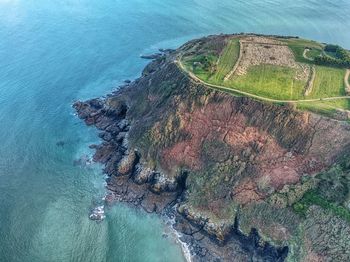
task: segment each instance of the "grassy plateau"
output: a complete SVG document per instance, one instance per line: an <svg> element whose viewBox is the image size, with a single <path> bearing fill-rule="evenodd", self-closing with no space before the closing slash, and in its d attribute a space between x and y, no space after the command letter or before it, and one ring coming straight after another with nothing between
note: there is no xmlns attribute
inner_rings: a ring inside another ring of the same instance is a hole
<svg viewBox="0 0 350 262"><path fill-rule="evenodd" d="M233 93L240 91L245 92L254 96L264 98L276 100L275 102L295 102L298 109L310 111L328 116L332 116L340 110L350 110L350 98L340 98L348 95L344 92L346 87L345 80L346 68L342 68L315 64L314 59L324 56L337 56L325 50L326 45L313 41L296 38L285 38L281 39L272 37L250 38L244 35L225 38L225 44L220 53L208 49L203 51L198 55L184 53L181 59L185 69L204 82L209 84L218 86L218 89L229 91L231 88ZM253 49L249 50L251 46L260 50Z"/></svg>

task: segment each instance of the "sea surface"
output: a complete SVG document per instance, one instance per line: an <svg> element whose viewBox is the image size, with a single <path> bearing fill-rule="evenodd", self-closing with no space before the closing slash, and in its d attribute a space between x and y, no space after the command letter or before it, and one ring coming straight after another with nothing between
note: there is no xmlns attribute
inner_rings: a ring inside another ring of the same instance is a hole
<svg viewBox="0 0 350 262"><path fill-rule="evenodd" d="M105 191L101 166L76 160L92 157L88 145L98 142L95 129L87 127L75 117L71 105L73 101L101 96L116 88L126 79L132 79L139 76L147 61L139 59L140 54L152 53L159 48L174 48L190 39L209 34L243 32L252 32L272 34L296 35L324 42L336 43L350 49L350 0L141 0L0 0L0 261L98 261L185 261L180 246L167 230L163 221L159 218L120 204L105 210L106 219L99 223L89 220L88 216L91 209L101 204Z"/></svg>

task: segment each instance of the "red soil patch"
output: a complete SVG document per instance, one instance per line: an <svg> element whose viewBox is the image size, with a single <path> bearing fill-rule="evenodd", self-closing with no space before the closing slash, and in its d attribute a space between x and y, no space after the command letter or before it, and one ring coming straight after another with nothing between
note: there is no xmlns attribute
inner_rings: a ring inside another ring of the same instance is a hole
<svg viewBox="0 0 350 262"><path fill-rule="evenodd" d="M238 203L243 204L247 204L253 202L257 202L262 201L265 197L265 195L261 193L257 190L257 186L255 182L254 182L250 180L243 182L236 187L231 195L231 198L235 199Z"/></svg>
<svg viewBox="0 0 350 262"><path fill-rule="evenodd" d="M192 141L183 141L185 142L180 142L174 145L173 147L163 150L162 164L167 170L171 170L172 167L185 165L193 170L197 170L201 168L202 165L198 155L198 144L192 143Z"/></svg>

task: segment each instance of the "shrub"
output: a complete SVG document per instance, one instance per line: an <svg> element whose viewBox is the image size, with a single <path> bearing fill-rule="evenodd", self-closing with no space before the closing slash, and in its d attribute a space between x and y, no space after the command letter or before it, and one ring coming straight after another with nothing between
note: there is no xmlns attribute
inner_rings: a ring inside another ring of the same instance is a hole
<svg viewBox="0 0 350 262"><path fill-rule="evenodd" d="M350 67L350 57L347 51L341 47L336 45L327 45L324 49L326 52L330 52L335 53L336 58L331 57L327 56L323 56L315 57L314 62L319 65L324 65L328 66L346 68Z"/></svg>
<svg viewBox="0 0 350 262"><path fill-rule="evenodd" d="M324 50L327 52L336 52L339 47L338 45L329 44L325 46Z"/></svg>

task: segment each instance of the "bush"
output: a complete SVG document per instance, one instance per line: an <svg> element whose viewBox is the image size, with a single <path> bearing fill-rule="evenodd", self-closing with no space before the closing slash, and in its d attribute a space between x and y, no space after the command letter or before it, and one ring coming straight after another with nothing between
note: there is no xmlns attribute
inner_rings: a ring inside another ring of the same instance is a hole
<svg viewBox="0 0 350 262"><path fill-rule="evenodd" d="M319 195L316 191L312 190L310 190L305 194L301 200L293 205L293 208L295 212L303 216L305 216L307 211L310 206L315 205L322 207L325 210L332 213L337 216L342 218L347 221L350 221L350 211L345 208L342 206L333 203L328 201Z"/></svg>
<svg viewBox="0 0 350 262"><path fill-rule="evenodd" d="M307 210L308 206L306 206L303 204L299 202L298 202L294 204L293 207L294 211L298 214L304 216Z"/></svg>
<svg viewBox="0 0 350 262"><path fill-rule="evenodd" d="M333 67L346 68L350 67L350 59L343 59L333 58L326 56L322 56L318 57L315 57L314 62L318 65L330 66Z"/></svg>
<svg viewBox="0 0 350 262"><path fill-rule="evenodd" d="M307 191L298 202L294 203L293 208L294 211L301 216L305 216L307 211L311 205L315 205L319 206L328 211L350 222L350 210L345 207L346 201L349 197L350 191L349 162L349 157L346 155L343 160L340 161L340 164L335 165L327 171L320 174L316 176L317 186L314 188Z"/></svg>
<svg viewBox="0 0 350 262"><path fill-rule="evenodd" d="M325 46L324 50L327 52L336 52L338 48L341 48L337 45L335 45L329 44Z"/></svg>
<svg viewBox="0 0 350 262"><path fill-rule="evenodd" d="M336 45L327 45L324 50L327 52L330 52L335 53L336 58L325 56L315 57L314 62L319 65L322 65L335 67L346 68L350 67L350 57L347 51L341 47Z"/></svg>

